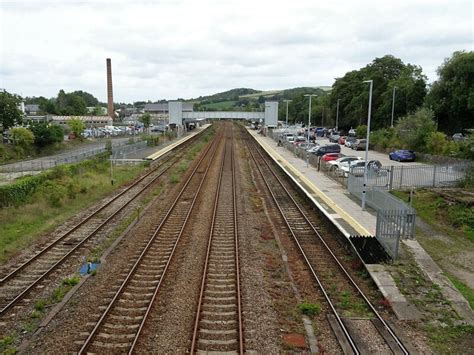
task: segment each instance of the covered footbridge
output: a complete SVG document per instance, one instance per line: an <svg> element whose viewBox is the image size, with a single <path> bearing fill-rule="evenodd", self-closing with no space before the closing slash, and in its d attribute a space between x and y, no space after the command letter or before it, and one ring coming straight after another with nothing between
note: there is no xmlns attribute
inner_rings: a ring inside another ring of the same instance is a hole
<svg viewBox="0 0 474 355"><path fill-rule="evenodd" d="M190 112L183 111L183 103L178 101L171 101L169 104L169 124L182 125L186 123L214 119L232 119L241 120L258 121L262 120L265 126L276 127L278 119L278 102L274 101L269 101L265 102L265 112L228 111L196 111Z"/></svg>

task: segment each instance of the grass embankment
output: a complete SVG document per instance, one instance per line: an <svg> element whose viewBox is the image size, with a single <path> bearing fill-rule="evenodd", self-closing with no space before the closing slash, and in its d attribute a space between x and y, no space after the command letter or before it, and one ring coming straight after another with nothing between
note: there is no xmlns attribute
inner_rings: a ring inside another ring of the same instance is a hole
<svg viewBox="0 0 474 355"><path fill-rule="evenodd" d="M429 225L417 227L416 236L418 241L440 267L453 284L466 299L474 310L474 290L454 274L470 274L474 272L472 263L474 252L474 206L444 198L434 190L416 190L412 203L417 212L417 216ZM436 353L462 353L468 347L473 345L471 341L474 330L474 326L456 324L457 316L443 297L438 287L427 280L411 258L408 262L397 265L399 277L395 276L395 280L403 292L427 317L424 327L431 344ZM409 200L409 192L403 191L394 191L393 194L405 201ZM462 195L462 190L455 193Z"/></svg>
<svg viewBox="0 0 474 355"><path fill-rule="evenodd" d="M110 162L103 157L75 164L59 166L52 171L40 174L48 176L38 184L24 197L19 199L13 206L0 209L0 263L4 263L11 255L32 243L39 235L52 230L57 226L75 215L80 211L90 206L108 194L113 190L136 177L143 170L143 166L114 166L113 172L115 184L111 186L110 177ZM13 184L21 185L25 179L31 179L31 177L17 179Z"/></svg>
<svg viewBox="0 0 474 355"><path fill-rule="evenodd" d="M417 238L420 243L443 269L455 286L468 301L474 310L474 290L460 280L454 275L448 263L469 273L474 272L471 266L465 262L473 261L469 256L474 255L474 206L454 201L448 201L440 195L434 191L426 190L417 190L412 201L413 205L417 212L418 217L430 225L435 232L444 237L436 237L419 227L417 231ZM395 191L394 194L398 197L406 201L410 193L403 191ZM462 195L462 190L458 192Z"/></svg>

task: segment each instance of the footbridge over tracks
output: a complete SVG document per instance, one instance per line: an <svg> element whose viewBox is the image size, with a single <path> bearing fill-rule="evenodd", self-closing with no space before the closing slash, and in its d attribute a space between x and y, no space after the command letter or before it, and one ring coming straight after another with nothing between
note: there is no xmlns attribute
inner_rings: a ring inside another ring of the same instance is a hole
<svg viewBox="0 0 474 355"><path fill-rule="evenodd" d="M265 102L265 112L228 111L207 111L183 112L183 106L182 102L176 101L171 101L169 104L169 123L171 124L180 125L191 122L200 121L211 119L235 119L255 121L263 120L265 126L277 126L278 114L278 102L274 101L269 101Z"/></svg>

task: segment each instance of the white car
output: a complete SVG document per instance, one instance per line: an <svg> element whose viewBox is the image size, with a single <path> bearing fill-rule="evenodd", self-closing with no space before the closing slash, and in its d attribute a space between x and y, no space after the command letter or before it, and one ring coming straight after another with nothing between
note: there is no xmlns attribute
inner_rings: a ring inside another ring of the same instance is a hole
<svg viewBox="0 0 474 355"><path fill-rule="evenodd" d="M340 164L336 171L338 172L340 176L348 177L349 173L351 169L363 167L365 166L365 161L361 159L356 159L358 160L347 161L343 163Z"/></svg>
<svg viewBox="0 0 474 355"><path fill-rule="evenodd" d="M353 161L359 160L363 160L362 159L361 157L353 156L344 156L346 157L342 157L336 160L330 161L328 163L331 167L331 169L336 169L340 167L341 165L346 163L348 164Z"/></svg>

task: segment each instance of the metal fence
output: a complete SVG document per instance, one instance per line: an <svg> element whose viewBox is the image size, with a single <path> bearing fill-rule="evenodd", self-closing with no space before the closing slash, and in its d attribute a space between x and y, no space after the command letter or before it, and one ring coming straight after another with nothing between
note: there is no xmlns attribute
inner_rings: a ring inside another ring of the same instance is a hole
<svg viewBox="0 0 474 355"><path fill-rule="evenodd" d="M416 211L399 199L389 193L389 192L373 186L366 187L366 204L372 208L377 212L376 233L376 237L394 260L398 255L398 247L400 239L413 239L415 231ZM349 173L348 182L348 188L349 192L358 198L362 200L363 188L363 178ZM368 175L375 175L375 172Z"/></svg>
<svg viewBox="0 0 474 355"><path fill-rule="evenodd" d="M21 162L0 166L0 173L9 174L13 174L15 178L24 175L28 175L32 172L41 171L54 168L55 166L79 162L102 153L106 152L105 143L104 146L92 149L88 148L77 150L61 154L53 158L45 158ZM120 142L120 144L114 144L112 151L113 159L126 158L127 154L135 153L147 147L147 141L141 141L134 144L125 144L125 142Z"/></svg>

